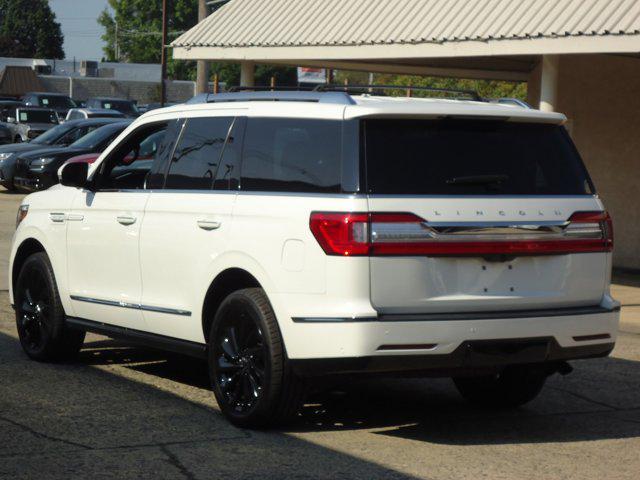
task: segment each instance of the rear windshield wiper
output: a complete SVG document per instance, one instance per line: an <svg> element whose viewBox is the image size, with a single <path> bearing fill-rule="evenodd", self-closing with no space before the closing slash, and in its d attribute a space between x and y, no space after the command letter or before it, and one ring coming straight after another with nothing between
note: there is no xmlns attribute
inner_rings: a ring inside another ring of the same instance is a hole
<svg viewBox="0 0 640 480"><path fill-rule="evenodd" d="M446 184L453 185L483 185L500 184L508 181L509 177L508 175L475 175L471 176L466 176L454 177L450 179L446 180Z"/></svg>

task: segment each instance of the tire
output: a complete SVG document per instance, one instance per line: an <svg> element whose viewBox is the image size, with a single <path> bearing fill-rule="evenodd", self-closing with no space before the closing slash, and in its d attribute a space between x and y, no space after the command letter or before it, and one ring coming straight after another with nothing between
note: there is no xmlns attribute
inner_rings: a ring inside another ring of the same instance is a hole
<svg viewBox="0 0 640 480"><path fill-rule="evenodd" d="M86 333L82 331L69 329L66 325L65 314L59 295L52 266L46 253L40 252L28 256L21 269L15 287L15 301L16 323L21 345L26 354L31 358L38 361L55 362L75 359L82 346Z"/></svg>
<svg viewBox="0 0 640 480"><path fill-rule="evenodd" d="M222 412L234 425L247 428L262 428L282 425L293 419L301 406L304 395L304 383L289 370L286 355L276 318L264 291L258 287L236 291L229 295L221 304L211 325L209 339L209 367L213 390Z"/></svg>
<svg viewBox="0 0 640 480"><path fill-rule="evenodd" d="M22 137L18 135L14 139L14 143L22 143Z"/></svg>
<svg viewBox="0 0 640 480"><path fill-rule="evenodd" d="M533 400L541 392L547 377L547 372L543 368L532 366L509 366L498 374L475 377L458 377L453 380L459 392L467 401L484 407L502 409L516 408Z"/></svg>

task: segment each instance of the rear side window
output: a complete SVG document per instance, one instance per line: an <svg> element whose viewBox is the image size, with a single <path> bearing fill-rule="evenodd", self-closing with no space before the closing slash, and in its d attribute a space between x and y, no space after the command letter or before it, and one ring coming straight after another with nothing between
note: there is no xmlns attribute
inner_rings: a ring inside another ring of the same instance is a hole
<svg viewBox="0 0 640 480"><path fill-rule="evenodd" d="M174 153L166 180L165 189L194 189L207 190L211 189L217 170L224 145L234 118L222 117L214 117L210 118L187 118L184 130Z"/></svg>
<svg viewBox="0 0 640 480"><path fill-rule="evenodd" d="M441 195L577 195L593 193L593 188L585 167L563 126L483 120L425 120L373 119L364 121L363 159L366 163L367 191L374 194Z"/></svg>
<svg viewBox="0 0 640 480"><path fill-rule="evenodd" d="M340 192L341 186L341 125L340 121L284 118L248 118L244 142L241 172L241 189L251 191L312 192Z"/></svg>

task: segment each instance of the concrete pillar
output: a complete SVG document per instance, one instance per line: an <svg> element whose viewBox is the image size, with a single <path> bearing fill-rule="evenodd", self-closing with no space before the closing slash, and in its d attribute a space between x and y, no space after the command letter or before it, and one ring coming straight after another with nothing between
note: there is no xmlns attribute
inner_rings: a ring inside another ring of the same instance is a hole
<svg viewBox="0 0 640 480"><path fill-rule="evenodd" d="M240 63L241 72L240 79L240 86L249 87L253 87L255 84L255 66L254 62L244 61Z"/></svg>
<svg viewBox="0 0 640 480"><path fill-rule="evenodd" d="M559 55L543 55L529 77L528 84L528 101L534 108L538 108L543 111L554 111L557 107L558 78L559 62Z"/></svg>
<svg viewBox="0 0 640 480"><path fill-rule="evenodd" d="M209 70L208 66L208 62L204 60L197 60L197 77L196 81L197 87L197 93L208 93ZM202 21L207 18L208 12L207 4L206 0L198 0L198 22Z"/></svg>

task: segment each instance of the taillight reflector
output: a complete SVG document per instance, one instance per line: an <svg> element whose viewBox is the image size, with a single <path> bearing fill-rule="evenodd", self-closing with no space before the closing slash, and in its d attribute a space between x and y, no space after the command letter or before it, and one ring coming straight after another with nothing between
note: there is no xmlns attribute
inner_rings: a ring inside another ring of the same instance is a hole
<svg viewBox="0 0 640 480"><path fill-rule="evenodd" d="M610 215L605 212L576 212L565 224L553 231L542 229L538 231L529 224L519 232L517 225L483 226L466 226L463 222L451 229L438 230L436 226L411 213L394 212L356 213L316 212L311 214L310 229L326 254L342 256L454 256L513 255L531 255L606 252L613 250L613 230ZM517 234L503 232L515 229ZM464 232L454 232L460 228Z"/></svg>

